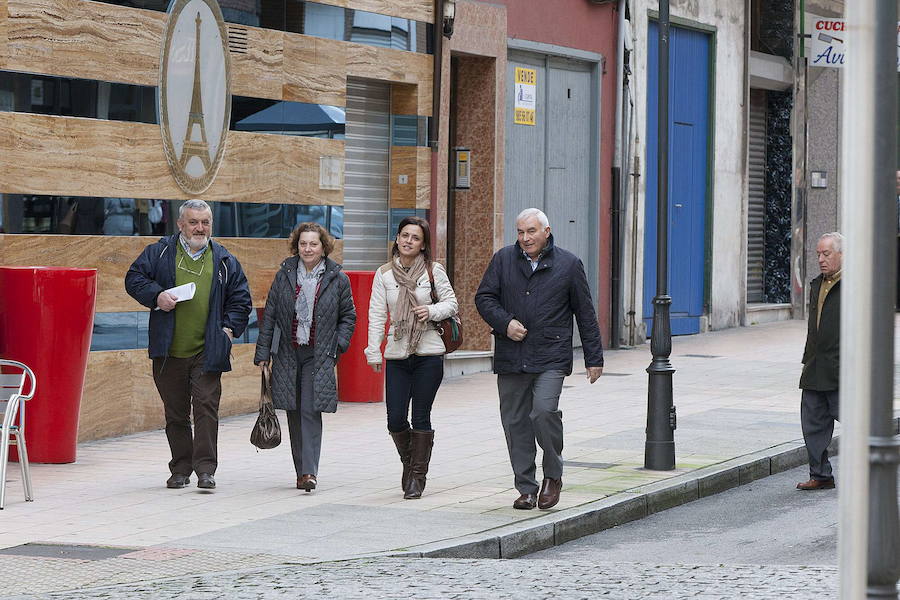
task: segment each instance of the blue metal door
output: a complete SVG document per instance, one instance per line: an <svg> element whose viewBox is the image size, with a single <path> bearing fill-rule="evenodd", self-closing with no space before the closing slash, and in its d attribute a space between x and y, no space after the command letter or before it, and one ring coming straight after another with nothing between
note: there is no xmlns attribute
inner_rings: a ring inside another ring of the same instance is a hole
<svg viewBox="0 0 900 600"><path fill-rule="evenodd" d="M708 139L710 82L709 69L710 36L704 33L672 26L670 34L669 115L668 292L672 298L671 313L671 328L674 335L698 333L704 301L707 179L709 166ZM644 249L643 311L648 337L651 333L653 309L652 300L656 293L657 201L658 53L658 25L652 21L649 33L647 120L647 165Z"/></svg>

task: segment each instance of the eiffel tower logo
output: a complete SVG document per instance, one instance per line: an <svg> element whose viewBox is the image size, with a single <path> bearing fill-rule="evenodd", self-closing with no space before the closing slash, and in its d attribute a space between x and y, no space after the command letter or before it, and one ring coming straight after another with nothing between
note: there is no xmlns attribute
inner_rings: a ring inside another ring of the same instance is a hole
<svg viewBox="0 0 900 600"><path fill-rule="evenodd" d="M209 171L211 164L207 139L205 129L201 90L200 65L200 31L202 22L199 11L196 18L195 55L193 90L191 105L180 162L181 168L185 169L190 158L196 156L202 161L205 171ZM193 133L196 125L199 130L200 141L193 140Z"/></svg>

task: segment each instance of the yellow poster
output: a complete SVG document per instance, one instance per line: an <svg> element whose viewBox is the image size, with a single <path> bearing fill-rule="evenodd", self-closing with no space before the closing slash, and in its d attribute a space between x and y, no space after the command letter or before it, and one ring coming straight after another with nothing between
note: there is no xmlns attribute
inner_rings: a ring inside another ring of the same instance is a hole
<svg viewBox="0 0 900 600"><path fill-rule="evenodd" d="M515 90L514 113L514 123L518 124L534 126L536 121L536 70L518 67L515 67Z"/></svg>

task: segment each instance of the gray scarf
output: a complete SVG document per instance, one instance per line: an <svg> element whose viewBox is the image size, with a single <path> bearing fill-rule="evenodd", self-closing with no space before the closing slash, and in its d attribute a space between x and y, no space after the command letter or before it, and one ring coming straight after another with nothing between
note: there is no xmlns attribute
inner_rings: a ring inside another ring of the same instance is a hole
<svg viewBox="0 0 900 600"><path fill-rule="evenodd" d="M298 261L296 281L300 288L295 301L295 312L297 320L296 340L298 344L305 345L309 343L312 324L316 292L320 281L325 271L325 262L324 258L308 273L302 259Z"/></svg>

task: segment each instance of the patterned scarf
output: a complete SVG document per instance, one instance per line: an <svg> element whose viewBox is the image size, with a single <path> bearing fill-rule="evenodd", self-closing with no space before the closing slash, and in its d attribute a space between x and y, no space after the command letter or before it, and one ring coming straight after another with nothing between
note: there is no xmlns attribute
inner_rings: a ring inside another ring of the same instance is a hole
<svg viewBox="0 0 900 600"><path fill-rule="evenodd" d="M426 322L419 321L415 316L413 308L418 305L416 291L418 279L426 272L425 259L420 253L408 270L403 268L398 257L393 260L392 273L399 286L397 301L391 312L391 316L394 326L394 339L398 341L407 338L407 349L409 354L413 354L425 329Z"/></svg>
<svg viewBox="0 0 900 600"><path fill-rule="evenodd" d="M315 297L319 282L325 271L325 261L324 258L308 273L302 260L298 261L297 272L297 284L300 290L295 300L295 311L297 322L296 339L298 344L305 345L309 343Z"/></svg>

